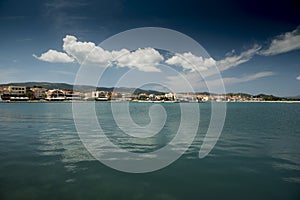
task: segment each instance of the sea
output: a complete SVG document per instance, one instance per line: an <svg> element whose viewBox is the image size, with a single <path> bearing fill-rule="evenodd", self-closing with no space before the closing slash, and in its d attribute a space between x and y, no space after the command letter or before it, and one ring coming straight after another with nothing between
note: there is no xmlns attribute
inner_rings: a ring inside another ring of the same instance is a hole
<svg viewBox="0 0 300 200"><path fill-rule="evenodd" d="M66 102L49 102L33 103L0 103L0 200L28 199L45 200L62 199L75 200L79 199L108 200L145 200L230 199L296 200L300 200L300 103L258 102L250 103L234 102L226 104L227 108L224 126L216 144L207 156L199 159L199 151L211 119L211 103L198 103L200 115L196 136L188 148L180 158L160 169L145 173L130 173L117 170L99 161L86 149L76 129L72 109L72 103ZM158 133L150 137L136 139L130 134L124 134L116 122L109 102L95 102L94 106L97 119L107 137L115 144L128 151L138 153L153 152L169 144L175 136L181 122L180 103L128 103L131 120L141 126L145 126L151 122L149 114L152 106L157 104L165 110L166 122L163 128L158 129ZM87 106L88 102L78 102L82 107ZM117 109L114 115L118 115ZM110 159L118 159L111 156Z"/></svg>

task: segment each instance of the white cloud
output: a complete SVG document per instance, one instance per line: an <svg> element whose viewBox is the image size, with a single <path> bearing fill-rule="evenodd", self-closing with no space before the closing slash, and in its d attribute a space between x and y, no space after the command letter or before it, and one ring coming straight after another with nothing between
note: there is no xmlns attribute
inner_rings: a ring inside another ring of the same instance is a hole
<svg viewBox="0 0 300 200"><path fill-rule="evenodd" d="M75 61L80 64L90 64L97 65L101 67L110 67L114 65L120 67L126 67L138 69L138 70L148 72L158 72L161 70L157 67L160 62L164 60L163 56L156 50L152 48L148 48L138 49L132 52L126 49L122 49L117 51L109 51L97 46L92 42L84 42L78 41L76 37L71 35L67 35L63 40L63 50L67 53L59 52L54 50L50 50L43 54L39 57L35 55L33 56L38 59L49 62L71 62Z"/></svg>
<svg viewBox="0 0 300 200"><path fill-rule="evenodd" d="M53 71L50 71L56 74L58 74L72 76L76 75L76 73L68 71L57 70Z"/></svg>
<svg viewBox="0 0 300 200"><path fill-rule="evenodd" d="M261 51L260 54L265 56L274 55L291 51L295 50L300 49L300 27L297 27L296 29L291 32L288 32L284 34L278 36L274 39L272 41L270 45L267 49Z"/></svg>
<svg viewBox="0 0 300 200"><path fill-rule="evenodd" d="M258 53L261 48L262 47L258 45L254 45L251 49L248 49L248 50L241 53L239 54L241 55L234 55L226 57L224 59L217 61L217 65L220 71L224 71L236 66L240 65L241 64L249 61L254 55Z"/></svg>
<svg viewBox="0 0 300 200"><path fill-rule="evenodd" d="M34 54L32 55L36 58L43 61L52 62L69 63L74 61L74 59L66 54L66 53L60 52L51 49L46 52L42 54L40 55L42 56L37 56Z"/></svg>
<svg viewBox="0 0 300 200"><path fill-rule="evenodd" d="M275 73L268 71L264 71L266 72L260 72L241 77L229 77L223 78L224 83L225 85L239 83L251 81L261 78L271 76L275 75L273 74Z"/></svg>
<svg viewBox="0 0 300 200"><path fill-rule="evenodd" d="M300 75L297 77L295 78L298 80L300 80Z"/></svg>
<svg viewBox="0 0 300 200"><path fill-rule="evenodd" d="M119 57L115 57L116 55L112 56L116 58L116 62L118 66L123 67L137 68L138 70L148 72L158 72L161 70L160 69L156 67L160 62L164 60L163 56L156 50L152 48L146 48L142 49L139 49L133 52L128 52ZM118 55L122 52L117 52ZM127 50L123 50L124 53ZM112 54L116 54L115 52Z"/></svg>
<svg viewBox="0 0 300 200"><path fill-rule="evenodd" d="M216 64L216 61L212 58L204 58L200 56L196 56L191 53L191 52L181 54L177 53L173 56L167 60L165 62L170 65L181 66L183 69L193 71L198 70L202 70L200 71L206 70Z"/></svg>
<svg viewBox="0 0 300 200"><path fill-rule="evenodd" d="M223 83L226 87L226 85L235 84L252 81L262 78L275 75L273 74L275 73L268 71L263 71L265 72L260 72L243 76L241 77L225 77L223 78L219 76L215 76L208 78L201 79L198 73L194 72L186 74L182 74L173 76L170 76L166 77L166 81L165 84L170 87L175 88L179 91L190 91L190 85L196 91L205 91L209 90L210 92L217 93L222 93L223 91Z"/></svg>
<svg viewBox="0 0 300 200"><path fill-rule="evenodd" d="M76 59L76 60L80 65L84 62L87 64L98 64L104 66L110 65L110 63L112 60L112 56L110 52L106 51L102 48L95 45L94 43L90 42L81 42L76 40L78 39L74 36L66 35L66 36L63 40L63 50L69 55Z"/></svg>
<svg viewBox="0 0 300 200"><path fill-rule="evenodd" d="M126 49L116 50L110 51L106 50L92 42L80 42L75 36L67 35L63 39L63 49L66 53L53 50L50 50L39 57L34 55L38 59L49 62L71 62L75 61L80 64L93 64L98 65L101 67L113 66L134 68L146 72L160 72L158 65L165 60L162 55L156 50L150 47L136 50L137 51L130 51ZM212 66L218 66L219 71L223 71L239 65L248 61L259 51L261 47L255 44L251 49L243 52L239 55L231 55L235 53L235 51L233 51L222 60L217 61L212 58L205 58L201 56L196 56L190 52L181 53L174 53L176 54L164 62L168 64L182 67L184 71L188 71L192 72L196 70L199 70L203 72L202 76L209 76L215 74L218 70Z"/></svg>
<svg viewBox="0 0 300 200"><path fill-rule="evenodd" d="M166 77L165 84L168 88L172 88L174 92L184 92L182 91L190 92L194 92L190 89L192 88L199 91L202 90L204 91L206 86L204 80L199 77L199 74L195 71L196 72L192 72L185 74L181 74L169 76Z"/></svg>
<svg viewBox="0 0 300 200"><path fill-rule="evenodd" d="M150 48L137 49L136 51L129 51L128 49L114 50L112 51L106 50L92 42L84 42L80 41L74 36L66 35L63 41L63 48L64 52L59 52L54 50L50 50L38 57L34 55L38 59L49 62L76 62L80 64L93 64L102 67L109 67L114 66L131 68L146 72L160 72L158 65L165 60L157 50ZM226 55L226 57L218 61L217 61L212 58L205 58L201 56L196 56L190 52L180 53L175 53L175 55L165 61L166 64L180 66L186 72L193 72L197 70L201 71L201 75L205 77L211 76L215 74L219 71L225 71L251 60L256 54L271 55L295 49L300 48L300 37L299 33L300 28L282 35L273 40L268 50L261 50L261 46L255 45L251 48L236 55L234 50Z"/></svg>
<svg viewBox="0 0 300 200"><path fill-rule="evenodd" d="M86 64L96 64L102 66L112 66L113 64L120 67L124 67L135 68L141 71L150 72L156 72L160 71L156 66L163 60L163 56L159 52L152 48L137 49L136 51L131 52L126 49L122 49L118 51L107 51L91 42L81 42L77 41L77 38L73 36L68 35L62 40L64 41L63 48L67 53L76 59L79 64L85 63Z"/></svg>
<svg viewBox="0 0 300 200"><path fill-rule="evenodd" d="M216 64L219 70L223 71L227 70L231 68L247 62L252 59L254 55L258 54L267 56L274 55L294 50L300 49L300 27L297 27L294 31L286 33L276 37L271 43L269 47L265 50L261 50L261 45L255 45L251 48L243 52L238 55L234 55L236 50L232 50L231 52L227 53L225 58L216 62L214 59L205 59L201 57L198 57L189 52L189 53L177 54L166 61L167 64L179 66L192 71L196 69L204 71L210 69L210 67ZM208 76L213 75L212 71L211 71L204 75Z"/></svg>
<svg viewBox="0 0 300 200"><path fill-rule="evenodd" d="M234 50L229 53L224 59L217 61L216 61L212 58L204 58L200 56L196 56L191 53L190 52L181 54L177 53L173 56L167 60L165 62L170 65L181 66L184 70L188 70L191 72L195 72L193 71L197 70L201 71L201 76L206 77L208 77L217 74L221 71L224 71L237 66L241 64L249 61L254 55L258 53L261 48L262 47L258 45L254 45L253 47L243 52L238 55L232 55L236 52Z"/></svg>

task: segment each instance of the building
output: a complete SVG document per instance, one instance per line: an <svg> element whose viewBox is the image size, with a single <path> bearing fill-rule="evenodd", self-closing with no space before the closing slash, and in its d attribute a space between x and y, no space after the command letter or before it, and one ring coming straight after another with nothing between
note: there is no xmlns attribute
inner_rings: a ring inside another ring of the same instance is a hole
<svg viewBox="0 0 300 200"><path fill-rule="evenodd" d="M34 94L34 98L37 99L45 99L47 95L46 92L47 94L47 89L43 88L35 87L33 88L31 88L31 92L32 90Z"/></svg>
<svg viewBox="0 0 300 200"><path fill-rule="evenodd" d="M6 88L3 87L1 93L1 99L7 101L28 101L29 99L27 95L27 91L25 86L9 86Z"/></svg>
<svg viewBox="0 0 300 200"><path fill-rule="evenodd" d="M47 94L46 100L51 101L61 101L66 100L65 92L62 90L56 89L52 89L54 90L48 90L46 96Z"/></svg>
<svg viewBox="0 0 300 200"><path fill-rule="evenodd" d="M100 101L108 101L109 99L109 94L107 92L103 91L93 91L92 94L92 96L95 100Z"/></svg>
<svg viewBox="0 0 300 200"><path fill-rule="evenodd" d="M138 95L138 99L142 101L145 101L149 99L149 97L146 93L142 93Z"/></svg>
<svg viewBox="0 0 300 200"><path fill-rule="evenodd" d="M9 86L0 86L0 94L4 93L8 93L9 91Z"/></svg>
<svg viewBox="0 0 300 200"><path fill-rule="evenodd" d="M26 87L24 86L9 86L8 88L8 92L12 95L25 95L26 93Z"/></svg>

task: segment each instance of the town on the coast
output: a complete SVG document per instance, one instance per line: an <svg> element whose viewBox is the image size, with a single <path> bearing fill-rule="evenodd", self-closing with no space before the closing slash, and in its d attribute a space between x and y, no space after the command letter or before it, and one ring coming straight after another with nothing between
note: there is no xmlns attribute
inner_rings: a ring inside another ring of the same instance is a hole
<svg viewBox="0 0 300 200"><path fill-rule="evenodd" d="M111 89L106 91L97 89L85 91L75 91L72 89L51 89L40 86L34 86L30 87L23 85L5 85L0 87L0 101L5 102L20 102L20 101L37 102L70 101L100 101L121 102L125 101L138 102L208 102L212 101L217 102L252 102L275 101L298 101L298 99L284 98L278 97L271 95L266 95L262 94L258 95L251 95L243 93L214 94L205 92L201 93L178 93L166 92L168 93L154 91L140 90L124 91Z"/></svg>

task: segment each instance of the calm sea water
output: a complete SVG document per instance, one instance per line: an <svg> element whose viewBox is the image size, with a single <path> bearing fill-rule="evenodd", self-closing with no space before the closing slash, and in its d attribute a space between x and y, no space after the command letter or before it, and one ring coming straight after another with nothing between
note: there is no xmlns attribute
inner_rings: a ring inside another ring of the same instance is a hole
<svg viewBox="0 0 300 200"><path fill-rule="evenodd" d="M200 127L196 138L189 150L178 160L169 166L158 171L144 174L131 174L117 171L102 164L91 156L82 144L76 131L72 115L72 103L0 103L0 199L73 199L159 199L163 200L190 199L300 199L300 103L228 103L226 120L222 134L215 147L208 156L203 159L198 159L198 153L203 137L206 132L210 118L210 103L199 104L201 115ZM152 151L165 145L171 140L178 127L178 121L180 117L179 104L163 104L168 115L166 126L159 134L146 143L141 140L133 140L118 129L112 119L109 103L96 103L96 108L100 123L104 130L115 143L134 152ZM148 110L152 103L130 103L130 109L133 120L142 126L149 122Z"/></svg>

